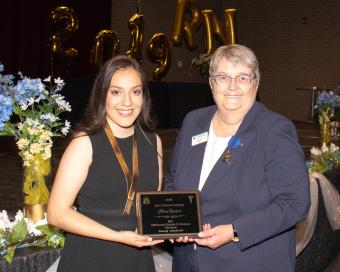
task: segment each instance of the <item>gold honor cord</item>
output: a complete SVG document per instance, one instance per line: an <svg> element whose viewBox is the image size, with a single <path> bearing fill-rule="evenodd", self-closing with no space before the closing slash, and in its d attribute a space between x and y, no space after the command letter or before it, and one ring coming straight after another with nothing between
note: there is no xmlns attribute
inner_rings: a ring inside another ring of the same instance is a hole
<svg viewBox="0 0 340 272"><path fill-rule="evenodd" d="M123 213L126 214L130 214L130 212L135 194L136 186L138 179L139 175L138 158L138 151L136 138L134 132L133 139L133 148L132 155L133 157L132 162L133 166L132 177L126 162L123 156L119 147L116 139L111 131L110 127L106 126L105 125L104 130L109 140L117 158L126 180L127 186L127 198Z"/></svg>

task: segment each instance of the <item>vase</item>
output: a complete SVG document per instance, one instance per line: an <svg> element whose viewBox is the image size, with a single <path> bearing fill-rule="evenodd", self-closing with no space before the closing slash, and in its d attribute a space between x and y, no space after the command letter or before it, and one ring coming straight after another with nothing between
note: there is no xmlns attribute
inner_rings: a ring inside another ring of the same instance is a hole
<svg viewBox="0 0 340 272"><path fill-rule="evenodd" d="M50 159L43 159L41 155L38 154L33 156L28 165L24 166L23 173L23 183L24 203L23 208L25 217L29 218L34 221L43 220L47 209L47 205L49 197L49 191L46 185L46 179L50 176L51 172L51 164Z"/></svg>
<svg viewBox="0 0 340 272"><path fill-rule="evenodd" d="M330 144L331 140L331 127L330 122L325 122L320 124L320 134L321 146L325 145L328 146Z"/></svg>

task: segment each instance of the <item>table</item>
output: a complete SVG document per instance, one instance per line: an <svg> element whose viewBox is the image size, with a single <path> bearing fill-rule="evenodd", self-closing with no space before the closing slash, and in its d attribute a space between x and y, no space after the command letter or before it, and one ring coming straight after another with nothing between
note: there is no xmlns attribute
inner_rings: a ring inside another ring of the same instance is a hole
<svg viewBox="0 0 340 272"><path fill-rule="evenodd" d="M332 261L338 255L340 251L340 230L334 231L331 227L329 223L325 208L323 197L321 193L321 189L319 185L318 212L317 220L314 233L309 243L303 251L297 256L296 261L296 272L323 272ZM324 174L331 183L340 191L340 167L338 169L326 172Z"/></svg>
<svg viewBox="0 0 340 272"><path fill-rule="evenodd" d="M45 272L51 265L61 254L62 249L55 249L47 247L27 247L25 248L17 249L15 253L12 263L9 264L3 257L0 257L0 271L3 272Z"/></svg>

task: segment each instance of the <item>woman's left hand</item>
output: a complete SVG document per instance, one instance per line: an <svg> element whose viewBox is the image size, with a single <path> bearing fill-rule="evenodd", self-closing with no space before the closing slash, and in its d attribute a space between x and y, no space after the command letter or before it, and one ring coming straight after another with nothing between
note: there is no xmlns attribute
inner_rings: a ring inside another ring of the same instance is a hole
<svg viewBox="0 0 340 272"><path fill-rule="evenodd" d="M200 238L193 240L199 245L208 247L212 249L215 249L223 245L232 241L233 237L233 228L231 224L227 224L229 225L220 225L213 228L209 225L209 227L205 227L203 231L198 234Z"/></svg>

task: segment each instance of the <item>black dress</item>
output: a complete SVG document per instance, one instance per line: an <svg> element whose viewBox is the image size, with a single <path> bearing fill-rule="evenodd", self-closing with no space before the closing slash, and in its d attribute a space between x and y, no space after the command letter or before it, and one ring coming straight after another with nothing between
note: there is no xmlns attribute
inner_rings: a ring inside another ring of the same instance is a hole
<svg viewBox="0 0 340 272"><path fill-rule="evenodd" d="M133 206L129 215L123 215L123 211L127 196L127 188L125 178L114 152L104 131L98 134L90 136L93 152L93 160L87 178L78 195L77 200L78 208L79 212L115 230L128 230L135 231L136 227L136 216L135 207ZM58 271L92 271L122 271L126 272L133 271L155 271L153 259L151 251L149 247L140 249L115 242L107 241L85 237L68 233L66 236L65 246L58 267ZM158 165L156 143L156 138L154 134L150 133L145 133L153 145L146 140L140 129L136 128L136 133L138 148L139 177L136 191L153 191L157 190L158 184ZM132 172L132 144L133 136L127 138L117 139L118 145L131 172Z"/></svg>

